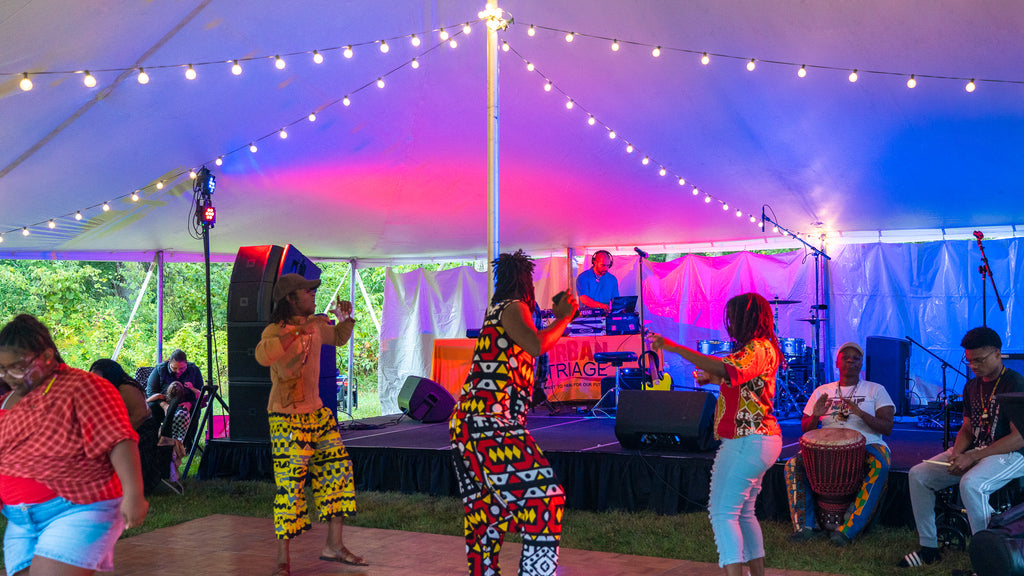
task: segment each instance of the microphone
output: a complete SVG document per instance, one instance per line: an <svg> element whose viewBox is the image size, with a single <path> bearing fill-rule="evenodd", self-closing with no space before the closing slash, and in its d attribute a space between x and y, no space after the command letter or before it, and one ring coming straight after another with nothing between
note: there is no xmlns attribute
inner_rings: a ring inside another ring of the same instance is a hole
<svg viewBox="0 0 1024 576"><path fill-rule="evenodd" d="M642 258L648 258L648 253L642 250L638 247L634 247L634 251Z"/></svg>
<svg viewBox="0 0 1024 576"><path fill-rule="evenodd" d="M976 239L980 241L984 238L984 234L980 231L974 231L973 234L976 238Z"/></svg>

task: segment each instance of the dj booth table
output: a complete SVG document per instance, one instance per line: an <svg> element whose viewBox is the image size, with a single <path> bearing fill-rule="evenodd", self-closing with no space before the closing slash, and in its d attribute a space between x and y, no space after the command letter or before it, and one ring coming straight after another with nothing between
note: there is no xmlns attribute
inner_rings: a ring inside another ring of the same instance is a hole
<svg viewBox="0 0 1024 576"><path fill-rule="evenodd" d="M544 387L549 400L554 402L598 400L601 395L601 378L615 376L615 368L610 364L597 364L594 359L594 353L631 351L639 356L641 352L641 335L604 335L570 336L561 338L548 353L550 368L549 378ZM476 340L467 338L439 339L434 340L431 379L440 384L457 398L469 372ZM636 368L635 362L623 366ZM663 358L659 350L659 361Z"/></svg>

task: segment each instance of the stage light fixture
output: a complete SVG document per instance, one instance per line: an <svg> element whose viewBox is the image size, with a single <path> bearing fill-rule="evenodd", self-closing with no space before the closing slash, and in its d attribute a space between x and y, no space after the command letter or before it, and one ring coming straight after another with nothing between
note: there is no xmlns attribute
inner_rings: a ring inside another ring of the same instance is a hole
<svg viewBox="0 0 1024 576"><path fill-rule="evenodd" d="M200 193L205 196L210 196L215 192L216 186L216 178L205 166L200 169L198 176L198 181L196 184Z"/></svg>
<svg viewBox="0 0 1024 576"><path fill-rule="evenodd" d="M211 227L216 223L216 210L214 206L210 205L203 206L202 215L203 222L207 224Z"/></svg>

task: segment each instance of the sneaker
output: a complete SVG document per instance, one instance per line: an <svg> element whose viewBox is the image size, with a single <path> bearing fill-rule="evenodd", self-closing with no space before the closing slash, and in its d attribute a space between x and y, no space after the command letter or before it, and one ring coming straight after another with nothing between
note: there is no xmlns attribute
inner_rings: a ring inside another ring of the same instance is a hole
<svg viewBox="0 0 1024 576"><path fill-rule="evenodd" d="M852 543L851 539L841 532L835 530L830 536L830 540L832 544L838 547L844 547Z"/></svg>
<svg viewBox="0 0 1024 576"><path fill-rule="evenodd" d="M818 534L818 532L808 527L804 527L790 535L787 539L791 542L805 542L815 538Z"/></svg>
<svg viewBox="0 0 1024 576"><path fill-rule="evenodd" d="M897 563L897 567L919 567L937 562L941 560L941 554L937 548L922 547L919 551L909 553Z"/></svg>

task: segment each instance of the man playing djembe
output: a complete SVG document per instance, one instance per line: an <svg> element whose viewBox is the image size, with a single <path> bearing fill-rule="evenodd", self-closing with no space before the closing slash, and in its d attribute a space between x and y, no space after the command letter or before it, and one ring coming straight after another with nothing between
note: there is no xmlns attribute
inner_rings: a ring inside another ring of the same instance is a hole
<svg viewBox="0 0 1024 576"><path fill-rule="evenodd" d="M816 388L809 398L802 415L801 424L804 433L819 428L843 428L859 432L865 439L865 462L866 472L863 482L839 524L829 537L836 546L845 546L868 525L875 509L883 494L890 465L890 451L882 437L891 434L895 409L894 403L882 385L859 378L863 359L863 350L857 343L848 342L841 345L837 353L836 365L839 372L839 380ZM815 513L815 499L806 475L802 455L798 453L786 462L785 475L791 518L795 532L789 539L796 541L808 540L820 532Z"/></svg>

